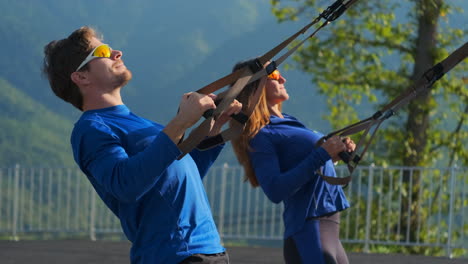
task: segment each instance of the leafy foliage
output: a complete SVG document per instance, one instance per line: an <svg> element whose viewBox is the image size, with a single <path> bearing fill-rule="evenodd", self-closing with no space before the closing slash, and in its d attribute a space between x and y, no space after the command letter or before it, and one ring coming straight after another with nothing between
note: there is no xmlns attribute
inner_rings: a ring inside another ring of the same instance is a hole
<svg viewBox="0 0 468 264"><path fill-rule="evenodd" d="M451 18L464 15L456 12L456 9L443 2L435 15L429 12L423 14L424 8L428 9L438 1L419 1L425 3L419 4L414 1L358 1L339 18L324 29L318 37L310 39L294 57L294 65L303 71L311 74L311 81L318 86L320 93L326 95L330 114L326 117L336 129L371 115L362 116L363 106L372 105L375 110L394 99L427 69L428 65L415 65L419 50L418 41L422 37L418 27L423 19L430 20L437 24L436 47L430 51L434 61L430 66L441 60L466 41L468 30L451 24ZM468 68L466 63L461 63L448 74L434 85L427 100L419 101L399 111L397 116L387 122L383 130L378 132L381 140L376 140L371 153L366 157L367 161L385 165L392 164L427 166L456 161L461 165L468 165L468 153L462 149L468 144L467 125L465 121L467 115L468 95L467 84L463 74ZM320 12L319 5L315 0L302 1L298 0L283 1L273 0L271 4L278 21L297 20L301 18L312 19ZM415 118L421 122L427 117L431 122L427 131L427 141L421 142L422 149L417 148L418 135L408 127L410 118ZM408 158L417 155L417 163ZM419 116L413 117L418 112Z"/></svg>

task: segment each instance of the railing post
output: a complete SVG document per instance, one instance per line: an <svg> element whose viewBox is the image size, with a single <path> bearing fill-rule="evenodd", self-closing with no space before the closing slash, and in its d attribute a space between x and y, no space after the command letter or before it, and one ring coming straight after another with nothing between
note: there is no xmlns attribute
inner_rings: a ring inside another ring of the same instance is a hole
<svg viewBox="0 0 468 264"><path fill-rule="evenodd" d="M452 227L454 207L455 187L455 168L453 165L450 169L450 189L448 193L449 193L450 197L449 207L448 226L448 234L446 251L446 255L448 258L452 258L451 245L452 241Z"/></svg>
<svg viewBox="0 0 468 264"><path fill-rule="evenodd" d="M228 164L224 163L222 171L221 177L220 204L220 209L219 216L220 214L219 223L219 232L221 237L224 237L224 232L223 234L224 226L224 217L225 217L224 213L226 190L226 184L227 176Z"/></svg>
<svg viewBox="0 0 468 264"><path fill-rule="evenodd" d="M15 165L14 173L14 177L13 198L13 204L12 225L12 240L17 241L19 240L17 233L18 226L17 225L18 221L19 209L19 192L20 192L19 188L20 168L19 164Z"/></svg>
<svg viewBox="0 0 468 264"><path fill-rule="evenodd" d="M90 188L91 191L90 192L91 197L90 202L90 211L89 226L90 238L92 241L96 241L96 231L95 227L96 219L96 195L93 189L94 188Z"/></svg>
<svg viewBox="0 0 468 264"><path fill-rule="evenodd" d="M367 197L366 216L365 237L364 253L369 253L370 249L369 250L370 238L371 218L372 201L373 195L372 196L373 182L373 177L374 165L372 164L369 168L369 177L368 182Z"/></svg>

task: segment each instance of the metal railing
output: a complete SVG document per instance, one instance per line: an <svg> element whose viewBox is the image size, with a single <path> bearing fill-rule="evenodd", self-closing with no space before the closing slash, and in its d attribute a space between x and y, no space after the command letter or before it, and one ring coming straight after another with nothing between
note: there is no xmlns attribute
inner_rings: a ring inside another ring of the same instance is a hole
<svg viewBox="0 0 468 264"><path fill-rule="evenodd" d="M468 256L468 168L373 167L360 166L353 175L353 180L344 190L352 207L343 212L341 224L341 238L344 243L361 244L365 252L375 245L442 248L447 256ZM98 197L85 177L78 169L66 168L25 168L17 166L10 168L0 168L0 238L17 240L25 238L64 237L82 237L94 240L109 234L123 237L118 219L105 206ZM204 182L219 231L223 239L236 240L244 242L251 240L279 241L283 240L282 204L273 204L266 197L260 188L251 188L249 184L243 181L243 171L240 166L223 166L212 167ZM345 167L337 167L338 175L346 175Z"/></svg>

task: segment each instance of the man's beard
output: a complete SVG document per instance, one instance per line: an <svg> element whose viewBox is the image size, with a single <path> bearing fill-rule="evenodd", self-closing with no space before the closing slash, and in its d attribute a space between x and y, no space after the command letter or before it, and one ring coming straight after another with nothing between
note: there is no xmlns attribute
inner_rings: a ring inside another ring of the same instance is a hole
<svg viewBox="0 0 468 264"><path fill-rule="evenodd" d="M115 78L115 83L114 87L116 88L120 88L126 85L132 78L132 74L130 70L126 69L126 71L125 71L119 75L118 74Z"/></svg>

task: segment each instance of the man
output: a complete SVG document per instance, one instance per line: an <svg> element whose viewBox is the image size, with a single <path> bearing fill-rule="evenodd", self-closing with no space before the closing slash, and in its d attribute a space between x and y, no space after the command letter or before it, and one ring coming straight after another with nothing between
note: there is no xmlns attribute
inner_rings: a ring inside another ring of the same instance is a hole
<svg viewBox="0 0 468 264"><path fill-rule="evenodd" d="M47 76L52 89L57 96L84 112L72 131L71 142L75 161L86 175L103 201L120 220L124 233L132 243L130 258L132 263L228 263L228 257L221 244L202 182L203 177L218 155L223 146L202 152L195 150L180 160L176 160L181 153L177 146L187 129L196 123L204 111L215 108L214 95L202 95L194 92L185 94L181 100L178 114L165 127L161 125L135 115L123 103L120 91L132 78L132 74L123 63L121 51L113 50L107 45L102 43L95 30L89 27L82 27L71 34L68 38L51 42L45 46L44 72ZM212 134L217 133L232 114L237 113L241 110L241 105L235 101L229 109L213 124Z"/></svg>

